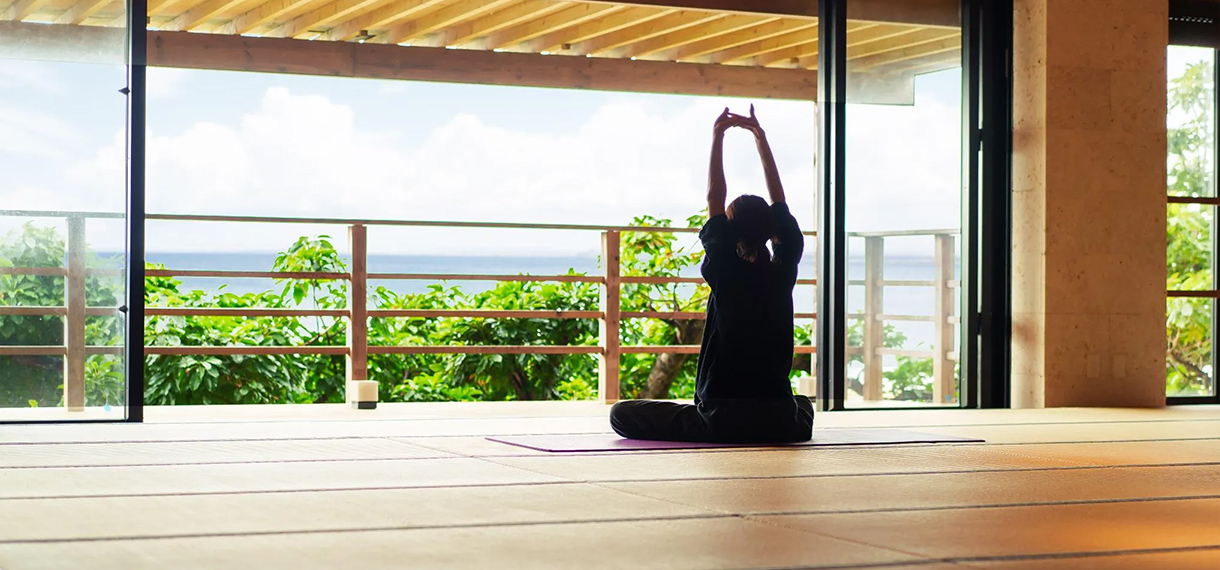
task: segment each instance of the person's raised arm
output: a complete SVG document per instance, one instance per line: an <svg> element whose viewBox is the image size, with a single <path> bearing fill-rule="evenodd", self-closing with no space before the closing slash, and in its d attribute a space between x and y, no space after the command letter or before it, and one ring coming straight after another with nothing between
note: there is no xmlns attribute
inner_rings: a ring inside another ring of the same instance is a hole
<svg viewBox="0 0 1220 570"><path fill-rule="evenodd" d="M725 214L727 194L727 183L725 177L723 165L723 144L724 134L730 123L730 114L727 106L724 111L714 122L712 146L710 154L707 193L708 213L710 218Z"/></svg>
<svg viewBox="0 0 1220 570"><path fill-rule="evenodd" d="M753 104L751 105L749 119L742 126L754 134L764 173L765 180L770 199L773 204L785 203L786 199L775 161L764 131L759 124L755 116Z"/></svg>
<svg viewBox="0 0 1220 570"><path fill-rule="evenodd" d="M795 283L797 272L797 265L803 253L803 238L797 222L788 209L786 199L773 154L766 136L755 115L751 104L750 115L742 126L754 134L764 172L766 184L775 215L776 238L773 244L774 260L787 270L788 277Z"/></svg>

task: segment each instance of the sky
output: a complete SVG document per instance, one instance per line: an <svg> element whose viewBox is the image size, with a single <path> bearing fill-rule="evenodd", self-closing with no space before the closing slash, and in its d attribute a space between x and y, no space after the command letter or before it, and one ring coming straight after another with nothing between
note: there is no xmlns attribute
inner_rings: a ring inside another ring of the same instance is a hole
<svg viewBox="0 0 1220 570"><path fill-rule="evenodd" d="M681 221L704 208L711 123L725 106L744 114L752 101L773 148L792 210L804 229L814 229L816 120L813 102L758 100L150 68L148 78L147 211L152 213L599 224L625 224L641 213ZM122 211L124 202L125 108L122 67L0 59L0 209ZM848 230L853 231L960 227L960 73L952 70L918 77L914 105L850 105L848 113ZM374 229L370 231L370 253L454 255L584 255L598 250L597 234L515 230ZM148 222L148 249L157 252L279 251L303 234L345 235L339 226ZM761 168L750 134L732 130L726 138L725 165L730 197L747 192L765 195ZM88 236L92 248L110 252L122 247L122 223L91 221ZM931 240L895 240L888 252L930 255ZM0 234L22 220L0 217Z"/></svg>

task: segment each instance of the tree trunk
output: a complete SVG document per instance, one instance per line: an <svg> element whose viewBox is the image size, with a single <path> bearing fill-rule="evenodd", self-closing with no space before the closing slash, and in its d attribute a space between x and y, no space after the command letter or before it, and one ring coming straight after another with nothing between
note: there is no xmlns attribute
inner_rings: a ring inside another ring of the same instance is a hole
<svg viewBox="0 0 1220 570"><path fill-rule="evenodd" d="M794 356L791 370L796 371L800 371L811 375L814 373L811 371L812 361L812 354L799 354Z"/></svg>
<svg viewBox="0 0 1220 570"><path fill-rule="evenodd" d="M531 400L535 399L533 394L528 387L528 375L524 370L518 367L514 367L514 370L510 374L510 383L513 387L517 395L517 399L521 401Z"/></svg>
<svg viewBox="0 0 1220 570"><path fill-rule="evenodd" d="M640 394L640 398L649 399L666 399L670 397L670 389L673 382L680 373L690 355L684 354L665 353L657 355L645 385ZM705 321L701 319L679 320L670 324L675 328L677 344L684 345L693 344L701 340L704 328Z"/></svg>

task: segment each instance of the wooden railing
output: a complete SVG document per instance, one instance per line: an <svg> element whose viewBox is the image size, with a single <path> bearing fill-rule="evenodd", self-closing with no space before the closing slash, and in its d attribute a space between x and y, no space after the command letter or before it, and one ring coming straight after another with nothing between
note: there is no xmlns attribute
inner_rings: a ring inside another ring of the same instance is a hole
<svg viewBox="0 0 1220 570"><path fill-rule="evenodd" d="M145 269L147 277L254 278L340 280L348 283L348 309L291 308L145 307L144 316L329 317L348 319L346 344L341 346L143 346L144 355L269 355L308 354L345 355L349 402L366 402L370 389L376 402L376 382L369 382L367 361L370 354L586 354L599 356L599 399L609 402L619 399L619 365L621 354L698 353L699 345L665 345L627 346L621 345L621 320L646 318L703 319L704 312L622 311L620 295L623 284L701 284L699 277L625 276L620 273L621 234L633 232L696 233L688 228L350 219L148 214L147 220L205 222L346 225L352 254L349 272L299 272L159 269ZM866 356L863 383L865 400L882 400L882 358L886 355L934 358L934 400L950 404L955 396L954 345L954 229L929 231L849 234L866 239L866 279L849 283L865 286L865 312L848 316L863 320L864 345L852 351ZM377 273L367 271L367 227L380 226L585 231L601 232L602 275L521 275L414 273ZM122 316L120 307L87 307L85 303L85 276L96 274L122 275L122 270L85 268L85 225L89 218L122 218L121 214L86 212L0 211L2 216L67 219L67 267L0 267L0 275L49 275L65 277L65 306L54 307L0 306L0 315L65 316L65 346L0 346L0 355L52 355L65 357L64 400L68 410L84 409L84 360L89 355L123 353L122 346L85 346L85 316ZM600 284L600 303L597 311L515 310L368 309L366 294L369 280L577 282ZM429 318L598 319L599 345L384 346L368 345L368 319L394 317ZM915 235L934 235L936 242L936 278L931 281L884 280L884 239ZM934 287L937 292L934 316L884 314L881 309L886 287ZM932 321L936 326L936 346L931 350L905 350L883 346L885 321ZM796 346L796 353L815 355L815 346ZM815 313L796 313L796 319L815 319ZM816 279L798 279L798 285L816 285Z"/></svg>

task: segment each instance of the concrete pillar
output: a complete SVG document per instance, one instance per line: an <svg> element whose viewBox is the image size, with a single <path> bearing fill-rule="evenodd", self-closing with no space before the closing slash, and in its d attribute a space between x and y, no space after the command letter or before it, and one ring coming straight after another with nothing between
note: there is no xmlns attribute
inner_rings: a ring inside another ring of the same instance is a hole
<svg viewBox="0 0 1220 570"><path fill-rule="evenodd" d="M1167 0L1015 0L1014 29L1013 286L1013 407L1112 406L1162 406L1165 400L1166 148L1166 92Z"/></svg>

